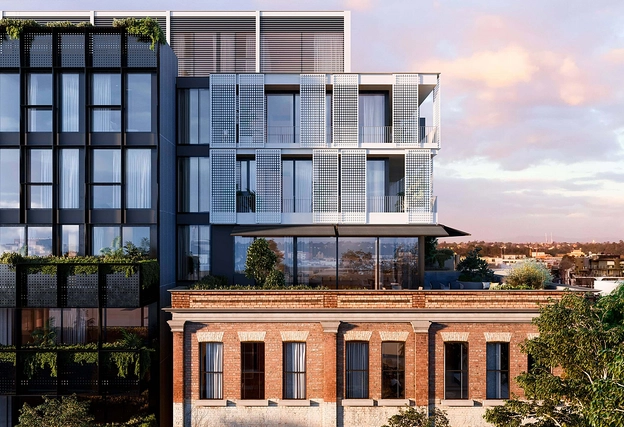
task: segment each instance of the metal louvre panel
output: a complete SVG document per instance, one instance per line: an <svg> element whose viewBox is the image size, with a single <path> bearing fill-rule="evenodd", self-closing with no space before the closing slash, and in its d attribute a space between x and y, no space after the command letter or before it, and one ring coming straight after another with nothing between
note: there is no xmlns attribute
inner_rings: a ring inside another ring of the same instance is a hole
<svg viewBox="0 0 624 427"><path fill-rule="evenodd" d="M366 150L357 149L359 150L341 150L341 179L341 199L341 203L342 221L348 223L366 223Z"/></svg>
<svg viewBox="0 0 624 427"><path fill-rule="evenodd" d="M277 149L258 149L256 153L256 222L261 224L264 223L281 223L282 178L282 173L281 150Z"/></svg>
<svg viewBox="0 0 624 427"><path fill-rule="evenodd" d="M178 17L172 16L171 21L171 46L179 60L179 76L206 76L212 73L252 73L256 71L255 66L256 41L255 32L255 17Z"/></svg>
<svg viewBox="0 0 624 427"><path fill-rule="evenodd" d="M236 141L236 83L237 79L235 74L216 74L211 76L209 81L211 102L211 146L220 147L235 147Z"/></svg>
<svg viewBox="0 0 624 427"><path fill-rule="evenodd" d="M300 115L301 147L326 147L326 74L302 74L300 77Z"/></svg>
<svg viewBox="0 0 624 427"><path fill-rule="evenodd" d="M261 32L261 72L306 73L331 73L344 71L344 21L342 17L262 17L260 22Z"/></svg>
<svg viewBox="0 0 624 427"><path fill-rule="evenodd" d="M415 144L419 142L418 132L419 126L418 88L419 78L419 74L397 74L395 77L395 83L393 86L393 123L394 137L393 141L396 143L410 143Z"/></svg>
<svg viewBox="0 0 624 427"><path fill-rule="evenodd" d="M211 199L210 218L210 222L216 224L236 223L236 178L235 174L236 166L236 151L233 149L229 150L225 149L217 149L210 152Z"/></svg>
<svg viewBox="0 0 624 427"><path fill-rule="evenodd" d="M339 211L339 183L338 179L339 155L338 150L324 149L313 150L313 218L314 222L341 222L341 215Z"/></svg>
<svg viewBox="0 0 624 427"><path fill-rule="evenodd" d="M238 141L240 147L260 147L264 146L265 140L265 105L264 78L264 74L243 74L239 76L239 137Z"/></svg>
<svg viewBox="0 0 624 427"><path fill-rule="evenodd" d="M332 104L332 145L337 146L358 146L358 75L350 74L344 75L333 75L333 81Z"/></svg>
<svg viewBox="0 0 624 427"><path fill-rule="evenodd" d="M432 170L433 164L431 150L415 149L413 150L407 150L405 156L405 206L408 213L408 219L409 223L433 223L433 217L431 204L432 194Z"/></svg>
<svg viewBox="0 0 624 427"><path fill-rule="evenodd" d="M440 125L441 103L440 78L438 75L437 83L433 91L433 123L435 127L436 131L436 139L437 147L440 148L441 144L441 129Z"/></svg>

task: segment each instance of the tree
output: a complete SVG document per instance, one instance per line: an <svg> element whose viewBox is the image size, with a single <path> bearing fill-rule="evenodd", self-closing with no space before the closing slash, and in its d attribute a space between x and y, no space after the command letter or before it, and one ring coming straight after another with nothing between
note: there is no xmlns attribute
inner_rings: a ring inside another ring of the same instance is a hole
<svg viewBox="0 0 624 427"><path fill-rule="evenodd" d="M245 264L245 274L247 278L255 280L258 286L263 287L270 273L275 269L278 257L271 249L266 239L261 238L253 241L249 247L247 253L247 258Z"/></svg>
<svg viewBox="0 0 624 427"><path fill-rule="evenodd" d="M505 279L506 288L511 289L543 289L545 284L552 281L552 276L548 268L543 264L534 260L529 260L515 265L509 274Z"/></svg>
<svg viewBox="0 0 624 427"><path fill-rule="evenodd" d="M437 262L440 269L444 268L444 264L447 260L451 259L454 255L454 254L453 250L449 249L440 249L436 251L435 258Z"/></svg>
<svg viewBox="0 0 624 427"><path fill-rule="evenodd" d="M493 281L495 277L493 271L488 266L487 262L480 257L481 246L476 248L468 252L467 256L457 264L457 270L460 271L459 281L473 281L477 282L488 281Z"/></svg>
<svg viewBox="0 0 624 427"><path fill-rule="evenodd" d="M93 418L89 413L89 403L85 401L78 401L76 395L62 397L60 401L55 399L44 396L44 403L34 408L27 403L20 409L19 424L15 427L88 427L92 425Z"/></svg>
<svg viewBox="0 0 624 427"><path fill-rule="evenodd" d="M599 297L568 294L559 301L541 308L539 316L532 321L538 326L539 336L523 343L522 351L530 355L534 362L532 368L515 379L524 391L527 400L513 398L501 406L487 410L484 419L497 426L517 427L526 423L538 427L573 426L586 427L624 427L624 287L620 286L610 295Z"/></svg>
<svg viewBox="0 0 624 427"><path fill-rule="evenodd" d="M445 412L435 408L432 414L428 416L426 410L419 410L413 407L407 407L407 409L401 408L399 412L388 419L388 423L381 427L449 427L450 425Z"/></svg>

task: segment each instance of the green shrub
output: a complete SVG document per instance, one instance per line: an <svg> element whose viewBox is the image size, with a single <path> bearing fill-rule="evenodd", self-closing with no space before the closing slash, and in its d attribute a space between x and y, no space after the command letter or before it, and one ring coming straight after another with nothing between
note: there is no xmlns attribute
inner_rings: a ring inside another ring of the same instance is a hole
<svg viewBox="0 0 624 427"><path fill-rule="evenodd" d="M399 414L394 415L388 419L388 423L381 427L450 427L450 424L445 412L435 408L431 415L427 414L426 410L417 409L413 407L400 408Z"/></svg>
<svg viewBox="0 0 624 427"><path fill-rule="evenodd" d="M249 247L247 252L247 256L245 266L245 274L247 278L255 280L256 284L260 287L263 287L270 273L274 270L277 263L277 256L271 249L267 240L262 238L260 238L253 241Z"/></svg>
<svg viewBox="0 0 624 427"><path fill-rule="evenodd" d="M529 260L515 265L509 274L505 279L505 289L544 289L545 284L552 281L552 276L549 269L543 264L534 260Z"/></svg>
<svg viewBox="0 0 624 427"><path fill-rule="evenodd" d="M224 289L228 287L228 279L224 276L217 276L207 275L202 278L197 282L189 286L189 289L196 290L205 290Z"/></svg>

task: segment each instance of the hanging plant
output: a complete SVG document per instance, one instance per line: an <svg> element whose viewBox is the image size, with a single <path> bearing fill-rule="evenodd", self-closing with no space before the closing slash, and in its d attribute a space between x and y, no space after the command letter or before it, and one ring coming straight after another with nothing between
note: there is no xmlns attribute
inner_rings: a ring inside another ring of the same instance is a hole
<svg viewBox="0 0 624 427"><path fill-rule="evenodd" d="M25 29L38 28L42 28L41 24L40 24L33 20L19 19L6 18L2 18L0 21L0 32L8 34L9 39L18 40Z"/></svg>
<svg viewBox="0 0 624 427"><path fill-rule="evenodd" d="M150 49L154 51L156 43L167 44L165 35L157 21L151 17L141 18L127 17L129 18L117 19L113 19L113 27L126 29L129 34L138 36L141 38L145 38L151 41Z"/></svg>
<svg viewBox="0 0 624 427"><path fill-rule="evenodd" d="M10 363L14 366L16 366L16 359L15 346L9 345L0 345L0 363Z"/></svg>

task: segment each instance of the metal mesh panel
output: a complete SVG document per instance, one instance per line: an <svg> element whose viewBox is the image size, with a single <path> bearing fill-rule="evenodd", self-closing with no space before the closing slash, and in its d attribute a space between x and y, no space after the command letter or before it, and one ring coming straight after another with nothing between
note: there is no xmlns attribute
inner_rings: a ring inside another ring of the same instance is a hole
<svg viewBox="0 0 624 427"><path fill-rule="evenodd" d="M265 136L265 105L264 82L264 75L260 74L241 74L239 78L239 146L244 147L253 147L264 146Z"/></svg>
<svg viewBox="0 0 624 427"><path fill-rule="evenodd" d="M256 150L256 185L257 189L256 194L256 223L281 223L282 177L282 173L281 150L277 149L270 150Z"/></svg>
<svg viewBox="0 0 624 427"><path fill-rule="evenodd" d="M62 393L90 393L97 392L98 365L94 363L88 363L74 362L72 357L76 352L63 351L58 353L58 374L60 389Z"/></svg>
<svg viewBox="0 0 624 427"><path fill-rule="evenodd" d="M332 142L334 146L358 146L358 75L334 75L333 80L332 105L332 126L333 124Z"/></svg>
<svg viewBox="0 0 624 427"><path fill-rule="evenodd" d="M3 361L6 359L4 357L0 357L0 395L4 395L13 394L16 392L16 367L12 361ZM8 355L8 352L4 352L0 355L3 356ZM11 352L13 355L13 357L17 357L15 352Z"/></svg>
<svg viewBox="0 0 624 427"><path fill-rule="evenodd" d="M437 83L433 91L433 123L435 127L436 136L435 140L436 141L438 149L441 145L441 129L440 125L441 103L440 78L438 75Z"/></svg>
<svg viewBox="0 0 624 427"><path fill-rule="evenodd" d="M20 67L20 47L19 40L12 40L7 38L9 37L0 38L0 67Z"/></svg>
<svg viewBox="0 0 624 427"><path fill-rule="evenodd" d="M396 143L418 143L419 140L418 135L419 125L418 88L419 78L418 74L401 74L395 76L395 83L393 86L393 123L394 137L393 141Z"/></svg>
<svg viewBox="0 0 624 427"><path fill-rule="evenodd" d="M138 272L126 278L126 272L115 272L110 274L106 274L106 290L105 301L104 303L106 307L131 308L140 307L140 283Z"/></svg>
<svg viewBox="0 0 624 427"><path fill-rule="evenodd" d="M236 178L235 174L236 166L236 150L230 150L218 149L210 151L211 173L211 202L210 217L211 223L236 223Z"/></svg>
<svg viewBox="0 0 624 427"><path fill-rule="evenodd" d="M85 34L67 33L60 33L58 37L58 48L60 55L62 67L85 67Z"/></svg>
<svg viewBox="0 0 624 427"><path fill-rule="evenodd" d="M313 218L314 222L338 222L342 219L339 210L338 183L338 173L339 155L338 150L322 149L313 150Z"/></svg>
<svg viewBox="0 0 624 427"><path fill-rule="evenodd" d="M52 67L52 34L25 33L22 37L26 56L26 62L31 67L43 67L48 68Z"/></svg>
<svg viewBox="0 0 624 427"><path fill-rule="evenodd" d="M340 179L341 199L341 209L343 222L366 223L366 150L342 150L340 166L341 172Z"/></svg>
<svg viewBox="0 0 624 427"><path fill-rule="evenodd" d="M98 307L98 274L89 274L87 275L73 275L67 277L67 282L66 301L65 299L63 306L68 307Z"/></svg>
<svg viewBox="0 0 624 427"><path fill-rule="evenodd" d="M300 79L300 114L301 146L306 147L326 147L326 141L326 76L323 74L301 74Z"/></svg>
<svg viewBox="0 0 624 427"><path fill-rule="evenodd" d="M151 45L151 41L148 39L145 40L133 35L127 35L127 67L157 67L157 46L154 50L150 49Z"/></svg>
<svg viewBox="0 0 624 427"><path fill-rule="evenodd" d="M113 68L121 67L121 34L117 34L91 33L89 39L89 51L93 67Z"/></svg>
<svg viewBox="0 0 624 427"><path fill-rule="evenodd" d="M27 274L26 277L27 282L26 289L26 307L57 307L57 274L51 275L39 272L31 274Z"/></svg>
<svg viewBox="0 0 624 427"><path fill-rule="evenodd" d="M217 74L210 77L211 109L211 122L212 126L211 141L211 146L234 147L236 142L236 74Z"/></svg>
<svg viewBox="0 0 624 427"><path fill-rule="evenodd" d="M405 157L405 206L408 213L408 221L411 223L433 223L433 218L431 202L432 196L432 158L430 150L407 150Z"/></svg>
<svg viewBox="0 0 624 427"><path fill-rule="evenodd" d="M9 265L4 264L0 264L0 307L16 307L16 272L10 269Z"/></svg>

